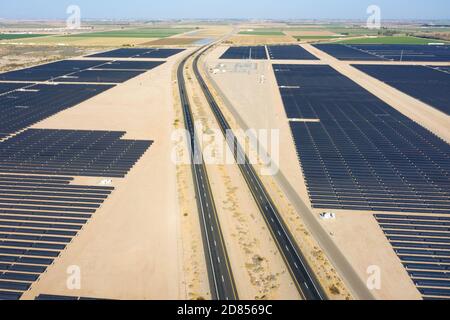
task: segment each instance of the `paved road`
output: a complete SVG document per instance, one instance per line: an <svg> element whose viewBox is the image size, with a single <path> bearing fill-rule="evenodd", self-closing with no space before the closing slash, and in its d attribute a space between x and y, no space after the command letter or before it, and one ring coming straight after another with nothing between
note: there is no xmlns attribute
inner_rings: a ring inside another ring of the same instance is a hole
<svg viewBox="0 0 450 320"><path fill-rule="evenodd" d="M216 208L211 190L206 168L199 150L197 140L189 99L187 93L183 71L189 57L197 53L197 50L183 60L178 68L177 75L180 95L186 129L189 131L189 150L191 155L192 165L191 164L196 194L197 204L199 210L203 241L208 270L208 275L213 299L218 300L237 300L238 296L225 245L217 214Z"/></svg>
<svg viewBox="0 0 450 320"><path fill-rule="evenodd" d="M239 167L267 224L272 235L285 261L297 287L304 299L309 300L325 300L326 296L320 284L311 270L287 227L281 217L267 191L253 168L239 143L235 139L233 146L233 141L228 141L234 148L235 158L245 160L240 162ZM200 73L198 67L198 62L200 55L197 55L194 61L194 72L205 96L224 134L233 132L232 131Z"/></svg>

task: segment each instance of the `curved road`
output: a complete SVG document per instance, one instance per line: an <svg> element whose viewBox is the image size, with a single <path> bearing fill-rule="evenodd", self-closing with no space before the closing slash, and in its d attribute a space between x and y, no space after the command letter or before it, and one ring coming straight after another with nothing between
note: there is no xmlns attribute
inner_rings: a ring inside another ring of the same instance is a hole
<svg viewBox="0 0 450 320"><path fill-rule="evenodd" d="M222 232L218 218L216 209L205 165L203 161L197 138L189 99L187 94L184 76L183 72L187 61L191 56L196 54L198 49L182 61L179 66L177 72L178 83L185 124L186 128L189 132L189 144L188 146L192 161L191 165L196 194L197 205L199 210L203 241L208 271L208 276L211 289L212 298L216 300L237 300L238 296L225 245Z"/></svg>

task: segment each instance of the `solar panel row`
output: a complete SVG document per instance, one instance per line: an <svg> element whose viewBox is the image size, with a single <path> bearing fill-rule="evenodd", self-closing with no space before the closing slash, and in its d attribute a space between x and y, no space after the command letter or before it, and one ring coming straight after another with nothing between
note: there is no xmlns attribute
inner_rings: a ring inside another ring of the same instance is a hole
<svg viewBox="0 0 450 320"><path fill-rule="evenodd" d="M269 53L270 59L275 60L317 60L319 59L310 53L302 47L298 45L272 45L267 47Z"/></svg>
<svg viewBox="0 0 450 320"><path fill-rule="evenodd" d="M299 45L273 45L267 47L270 59L275 60L318 60L318 58L313 55ZM264 60L268 59L265 46L243 46L239 47L231 47L222 55L220 59L244 59Z"/></svg>
<svg viewBox="0 0 450 320"><path fill-rule="evenodd" d="M411 45L389 44L356 44L352 45L334 44L316 44L315 47L327 53L340 60L344 60L379 61L411 61L434 62L446 62L450 61L450 45Z"/></svg>
<svg viewBox="0 0 450 320"><path fill-rule="evenodd" d="M302 121L290 121L291 128L313 208L321 209L335 209L381 211L432 213L450 213L450 146L439 138L400 113L330 67L314 65L273 65L281 91L286 112L290 118L303 119L316 119L318 122Z"/></svg>
<svg viewBox="0 0 450 320"><path fill-rule="evenodd" d="M450 298L450 255L450 218L423 216L412 216L380 214L375 216L383 231L386 235L398 257L402 262L411 278L425 299L446 298Z"/></svg>
<svg viewBox="0 0 450 320"><path fill-rule="evenodd" d="M428 104L449 115L450 115L450 73L441 71L438 67L416 66L394 65L353 65L358 69L386 83L391 86Z"/></svg>
<svg viewBox="0 0 450 320"><path fill-rule="evenodd" d="M312 46L340 60L347 61L380 61L385 60L380 57L347 45L335 44L316 44Z"/></svg>
<svg viewBox="0 0 450 320"><path fill-rule="evenodd" d="M231 47L219 58L222 59L247 59L262 60L266 60L267 58L266 47L264 46L245 46L241 47Z"/></svg>
<svg viewBox="0 0 450 320"><path fill-rule="evenodd" d="M125 140L121 138L126 132L96 131L72 130L29 129L5 141L0 144L0 172L55 175L124 177L128 172L151 145L152 141Z"/></svg>
<svg viewBox="0 0 450 320"><path fill-rule="evenodd" d="M74 73L91 68L105 63L108 61L82 60L64 60L23 69L8 72L0 74L0 80L7 81L45 81L57 78L65 75Z"/></svg>
<svg viewBox="0 0 450 320"><path fill-rule="evenodd" d="M123 48L101 53L94 54L87 57L106 58L168 58L181 52L185 51L185 49L161 48Z"/></svg>
<svg viewBox="0 0 450 320"><path fill-rule="evenodd" d="M113 87L108 85L59 84L59 85L42 84L30 86L25 90L19 89L0 96L0 138L22 130L27 127L68 108L72 107Z"/></svg>
<svg viewBox="0 0 450 320"><path fill-rule="evenodd" d="M0 80L7 81L44 81L67 82L85 82L108 83L122 83L164 63L165 62L141 62L139 63L131 61L113 61L109 60L105 61L97 60L64 60L33 67L0 74Z"/></svg>
<svg viewBox="0 0 450 320"><path fill-rule="evenodd" d="M68 184L73 178L67 177L6 175L2 173L0 183L0 300L10 300L19 299L53 262L72 240L87 222L92 215L114 189L110 187L84 186Z"/></svg>
<svg viewBox="0 0 450 320"><path fill-rule="evenodd" d="M108 62L99 66L95 67L96 70L141 70L146 71L151 70L165 63L164 61L124 61L114 60L116 61Z"/></svg>

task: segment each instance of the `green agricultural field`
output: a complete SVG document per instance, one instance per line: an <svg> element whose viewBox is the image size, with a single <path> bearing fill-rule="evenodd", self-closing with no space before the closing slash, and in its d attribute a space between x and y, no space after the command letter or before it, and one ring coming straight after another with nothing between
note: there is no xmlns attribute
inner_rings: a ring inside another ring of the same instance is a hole
<svg viewBox="0 0 450 320"><path fill-rule="evenodd" d="M0 40L8 40L19 39L32 38L46 36L50 36L47 34L0 34Z"/></svg>
<svg viewBox="0 0 450 320"><path fill-rule="evenodd" d="M430 43L439 42L444 42L446 41L421 38L408 36L391 36L393 37L380 36L382 37L372 38L349 39L347 40L339 41L339 43L346 44L408 44L425 45Z"/></svg>
<svg viewBox="0 0 450 320"><path fill-rule="evenodd" d="M69 37L94 38L164 38L183 33L193 30L194 29L174 28L144 28L140 29L136 29L120 30L111 31L97 32L77 34L70 35Z"/></svg>

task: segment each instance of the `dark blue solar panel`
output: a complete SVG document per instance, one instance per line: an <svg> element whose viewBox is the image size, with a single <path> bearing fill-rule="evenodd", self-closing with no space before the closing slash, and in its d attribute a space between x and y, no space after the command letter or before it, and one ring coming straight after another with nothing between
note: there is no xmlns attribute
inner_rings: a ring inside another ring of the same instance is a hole
<svg viewBox="0 0 450 320"><path fill-rule="evenodd" d="M450 145L397 111L330 67L315 65L274 65L275 73L279 84L287 115L291 118L317 120L317 122L293 121L290 125L313 207L319 208L430 213L450 213Z"/></svg>
<svg viewBox="0 0 450 320"><path fill-rule="evenodd" d="M450 264L450 233L448 225L448 218L431 216L392 215L380 214L375 216L382 229L387 236L395 252L403 263L413 281L425 299L436 297L442 298L446 297L445 291L430 291L432 288L439 287L445 288L450 287Z"/></svg>
<svg viewBox="0 0 450 320"><path fill-rule="evenodd" d="M114 61L102 65L93 69L97 70L150 70L161 65L165 63L164 61Z"/></svg>
<svg viewBox="0 0 450 320"><path fill-rule="evenodd" d="M83 219L81 214L77 213L77 209L83 209L85 205L89 205L95 194L90 192L98 192L100 196L108 195L113 191L113 187L86 186L65 184L73 179L69 177L34 176L34 193L38 195L45 190L46 198L26 197L22 199L13 197L27 191L29 188L19 186L33 177L29 175L8 175L2 174L2 178L8 178L8 182L0 182L0 300L17 300L47 269L65 248L87 222L91 215ZM13 191L5 189L16 181L16 189ZM56 185L53 192L47 190L51 181ZM80 197L80 190L90 191ZM27 208L23 209L25 203Z"/></svg>
<svg viewBox="0 0 450 320"><path fill-rule="evenodd" d="M113 83L121 83L130 79L148 70L150 70L160 65L165 62L159 61L155 62L127 61L111 61L89 60L65 60L56 62L1 74L0 75L0 80L29 81L46 81L51 80L57 82L82 82Z"/></svg>
<svg viewBox="0 0 450 320"><path fill-rule="evenodd" d="M245 46L241 47L231 47L222 55L220 59L240 59L247 60L251 59L256 60L266 60L267 58L266 47L264 46Z"/></svg>
<svg viewBox="0 0 450 320"><path fill-rule="evenodd" d="M83 60L65 60L51 63L28 68L9 72L0 74L0 80L21 81L45 81L84 70L107 63L109 61Z"/></svg>
<svg viewBox="0 0 450 320"><path fill-rule="evenodd" d="M140 75L146 71L144 70L131 71L127 70L104 70L90 69L66 76L60 77L55 79L56 82L79 82L102 83L122 83Z"/></svg>
<svg viewBox="0 0 450 320"><path fill-rule="evenodd" d="M346 45L336 44L315 44L314 47L340 60L351 61L378 61L385 60L380 57Z"/></svg>
<svg viewBox="0 0 450 320"><path fill-rule="evenodd" d="M112 58L168 58L181 52L185 51L185 49L167 48L121 48L123 49L118 49L106 52L91 55L88 57Z"/></svg>
<svg viewBox="0 0 450 320"><path fill-rule="evenodd" d="M135 140L125 140L120 138L126 133L122 132L98 131L68 130L29 129L5 141L0 143L0 172L36 174L45 174L79 176L91 176L124 177L128 172L151 145L153 141ZM90 212L88 209L83 212Z"/></svg>
<svg viewBox="0 0 450 320"><path fill-rule="evenodd" d="M272 46L267 46L269 54L270 59L281 60L318 60L318 58L313 55L299 45L270 45Z"/></svg>
<svg viewBox="0 0 450 320"><path fill-rule="evenodd" d="M72 107L113 87L109 85L77 85L73 84L49 85L40 84L28 87L26 91L17 90L0 96L0 138L9 134L14 133L68 108Z"/></svg>
<svg viewBox="0 0 450 320"><path fill-rule="evenodd" d="M426 103L449 115L450 115L450 73L440 71L438 67L415 66L393 65L353 65L358 69L388 84L393 87Z"/></svg>
<svg viewBox="0 0 450 320"><path fill-rule="evenodd" d="M354 44L350 45L336 44L317 44L314 46L338 59L343 60L378 61L382 60L389 61L411 61L434 62L446 62L450 61L450 45L412 45L390 44Z"/></svg>

